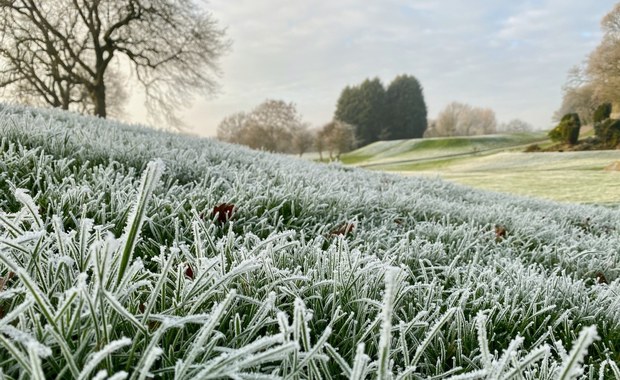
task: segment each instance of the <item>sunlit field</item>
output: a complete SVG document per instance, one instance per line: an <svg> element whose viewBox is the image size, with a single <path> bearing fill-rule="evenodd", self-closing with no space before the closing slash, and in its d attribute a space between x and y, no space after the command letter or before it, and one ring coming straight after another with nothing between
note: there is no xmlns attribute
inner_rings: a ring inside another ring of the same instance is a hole
<svg viewBox="0 0 620 380"><path fill-rule="evenodd" d="M476 188L567 202L612 205L620 205L620 164L620 150L608 151L523 153L524 146L516 148L502 148L501 144L487 143L487 151L479 151L475 153L458 153L448 157L438 157L441 153L452 150L434 147L415 149L405 154L393 152L387 148L378 152L376 156L367 155L365 163L357 164L372 170L391 172L409 176L421 175L438 177ZM356 157L369 149L361 148L360 153L352 151L351 156ZM451 146L454 139L445 139L444 145ZM460 138L469 143L471 138ZM391 163L386 161L386 156L390 157ZM457 151L463 148L453 147ZM377 147L384 144L377 142Z"/></svg>

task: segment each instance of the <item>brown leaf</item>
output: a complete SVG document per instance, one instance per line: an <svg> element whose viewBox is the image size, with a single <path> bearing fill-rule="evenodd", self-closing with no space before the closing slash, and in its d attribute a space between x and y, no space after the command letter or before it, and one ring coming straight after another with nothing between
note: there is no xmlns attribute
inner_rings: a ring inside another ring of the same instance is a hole
<svg viewBox="0 0 620 380"><path fill-rule="evenodd" d="M185 272L185 276L193 280L194 278L194 273L192 267L188 264L186 264Z"/></svg>
<svg viewBox="0 0 620 380"><path fill-rule="evenodd" d="M599 284L609 284L609 283L605 276L602 272L597 272L595 275L596 282Z"/></svg>
<svg viewBox="0 0 620 380"><path fill-rule="evenodd" d="M223 203L219 205L214 207L212 211L212 219L217 217L217 221L221 224L225 223L232 218L235 210L235 204Z"/></svg>
<svg viewBox="0 0 620 380"><path fill-rule="evenodd" d="M506 237L507 233L506 227L502 225L498 224L496 226L495 224L495 229L496 241L500 241Z"/></svg>
<svg viewBox="0 0 620 380"><path fill-rule="evenodd" d="M334 236L341 235L345 236L350 235L352 234L355 228L356 227L354 223L343 223L343 224L336 228L330 232L330 235Z"/></svg>

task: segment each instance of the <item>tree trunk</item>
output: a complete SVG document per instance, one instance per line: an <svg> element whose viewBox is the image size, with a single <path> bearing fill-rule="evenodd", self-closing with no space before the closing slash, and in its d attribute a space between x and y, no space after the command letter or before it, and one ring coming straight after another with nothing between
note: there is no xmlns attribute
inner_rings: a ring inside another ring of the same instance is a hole
<svg viewBox="0 0 620 380"><path fill-rule="evenodd" d="M94 115L105 119L107 115L106 110L106 96L105 86L103 82L101 84L95 85L91 94L94 106Z"/></svg>

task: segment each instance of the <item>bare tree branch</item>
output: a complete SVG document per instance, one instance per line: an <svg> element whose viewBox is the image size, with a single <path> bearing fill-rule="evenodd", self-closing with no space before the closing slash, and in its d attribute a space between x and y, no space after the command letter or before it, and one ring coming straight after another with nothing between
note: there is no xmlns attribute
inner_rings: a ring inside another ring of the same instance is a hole
<svg viewBox="0 0 620 380"><path fill-rule="evenodd" d="M102 117L108 116L108 106L121 107L121 103L110 98L109 93L122 98L128 93L122 90L123 81L118 80L121 71L109 68L113 62L128 62L137 80L143 87L147 96L146 104L152 116L179 125L178 109L188 104L195 93L211 94L216 90L216 79L219 75L217 60L231 46L225 35L225 31L195 0L60 0L45 2L34 0L0 0L0 68L0 85L5 95L16 97L27 96L29 102L41 102L56 107L86 111ZM123 56L128 59L119 61Z"/></svg>

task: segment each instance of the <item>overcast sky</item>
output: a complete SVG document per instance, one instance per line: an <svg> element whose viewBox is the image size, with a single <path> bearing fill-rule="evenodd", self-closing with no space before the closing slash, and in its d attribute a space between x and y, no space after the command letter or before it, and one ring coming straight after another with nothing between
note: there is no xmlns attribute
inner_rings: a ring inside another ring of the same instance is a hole
<svg viewBox="0 0 620 380"><path fill-rule="evenodd" d="M218 123L227 115L240 111L249 111L267 98L294 101L305 120L318 127L331 119L341 90L348 84L358 84L366 78L378 76L386 85L399 73L415 75L423 86L429 117L433 119L446 104L457 101L494 109L500 122L519 117L539 128L550 128L552 115L561 103L561 91L568 69L584 60L601 39L599 21L617 2L610 0L534 0L528 1L464 0L381 0L211 0L207 5L221 25L226 27L233 44L232 50L221 60L220 92L212 99L197 98L191 108L183 113L192 133L208 136L215 135ZM144 112L138 98L134 97L128 111L132 121L144 122Z"/></svg>

